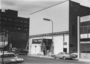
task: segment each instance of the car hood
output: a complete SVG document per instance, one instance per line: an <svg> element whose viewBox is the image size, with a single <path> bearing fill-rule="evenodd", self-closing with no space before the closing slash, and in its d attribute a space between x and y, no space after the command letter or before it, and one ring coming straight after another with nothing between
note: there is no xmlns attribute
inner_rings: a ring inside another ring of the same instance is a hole
<svg viewBox="0 0 90 64"><path fill-rule="evenodd" d="M4 62L12 62L23 61L23 58L3 58ZM1 59L0 62L2 61Z"/></svg>

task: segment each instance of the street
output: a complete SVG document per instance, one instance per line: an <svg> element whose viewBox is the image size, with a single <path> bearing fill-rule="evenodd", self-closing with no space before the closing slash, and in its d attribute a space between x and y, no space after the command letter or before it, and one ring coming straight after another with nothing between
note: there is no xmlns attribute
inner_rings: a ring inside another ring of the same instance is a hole
<svg viewBox="0 0 90 64"><path fill-rule="evenodd" d="M90 63L81 62L76 60L69 60L57 59L45 58L34 57L23 55L18 56L25 59L24 60L25 62L23 63L28 64L90 64Z"/></svg>

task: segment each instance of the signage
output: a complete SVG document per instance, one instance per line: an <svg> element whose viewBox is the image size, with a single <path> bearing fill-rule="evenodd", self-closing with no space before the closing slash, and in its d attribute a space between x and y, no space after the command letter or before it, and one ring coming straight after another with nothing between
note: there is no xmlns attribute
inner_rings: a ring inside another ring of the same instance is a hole
<svg viewBox="0 0 90 64"><path fill-rule="evenodd" d="M81 17L81 21L79 22L83 22L90 21L90 15L85 16Z"/></svg>
<svg viewBox="0 0 90 64"><path fill-rule="evenodd" d="M6 42L0 42L0 47L4 47L8 44L7 40Z"/></svg>

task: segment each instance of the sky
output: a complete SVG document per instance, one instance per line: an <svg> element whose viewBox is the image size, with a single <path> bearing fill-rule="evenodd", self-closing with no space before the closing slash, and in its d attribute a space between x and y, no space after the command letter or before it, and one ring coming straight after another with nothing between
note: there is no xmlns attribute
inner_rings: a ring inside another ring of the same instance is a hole
<svg viewBox="0 0 90 64"><path fill-rule="evenodd" d="M54 5L63 1L66 1L64 0L0 0L0 8L4 9L8 9L17 10L18 11L18 15L22 17L29 17L30 14L42 9L46 8L50 6ZM83 5L90 7L90 0L72 0L75 1Z"/></svg>
<svg viewBox="0 0 90 64"><path fill-rule="evenodd" d="M51 10L54 10L50 12L51 11L46 11L48 12L47 15L45 11L45 13L43 13L44 11L40 13L35 15L35 16L31 14L33 13L43 9L57 4L64 1L68 1L66 0L0 0L0 8L4 9L8 9L17 10L18 11L18 15L19 17L23 17L30 18L30 32L29 30L30 34L30 35L41 34L47 33L51 33L52 30L51 27L52 26L50 22L45 22L43 21L43 17L47 17L48 15L48 18L52 19L54 23L54 32L58 32L68 30L68 22L67 19L68 21L67 17L65 18L66 15L64 13L60 13L59 11L66 11L65 10L66 10L67 11L66 12L68 11L65 9L67 8L67 7L64 9L62 10L57 11L59 10L56 10L51 8ZM90 0L71 0L77 2L84 6L90 7ZM55 10L57 12L58 13L54 14ZM60 7L63 8L66 6L64 6ZM58 9L57 6L56 9ZM57 15L60 14L60 16ZM68 17L68 12L67 15ZM67 22L65 22L66 20ZM67 24L64 24L65 23Z"/></svg>

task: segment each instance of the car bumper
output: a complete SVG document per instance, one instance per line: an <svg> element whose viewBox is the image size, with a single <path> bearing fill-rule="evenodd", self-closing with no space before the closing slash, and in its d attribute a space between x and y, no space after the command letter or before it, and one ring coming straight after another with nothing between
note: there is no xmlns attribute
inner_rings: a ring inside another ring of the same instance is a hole
<svg viewBox="0 0 90 64"><path fill-rule="evenodd" d="M21 64L25 61L12 61L10 62L3 62L6 64L17 64L21 63Z"/></svg>

